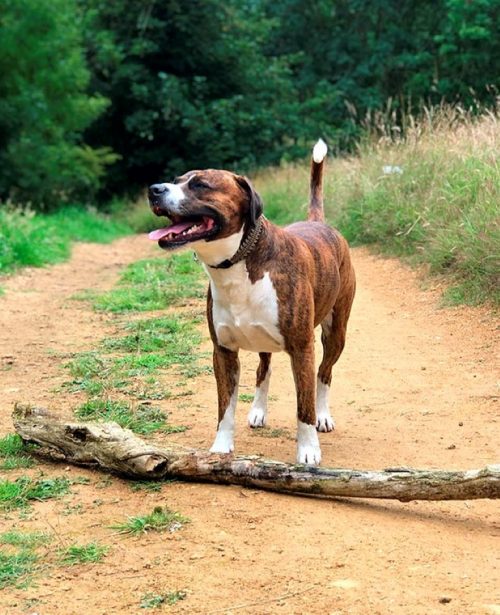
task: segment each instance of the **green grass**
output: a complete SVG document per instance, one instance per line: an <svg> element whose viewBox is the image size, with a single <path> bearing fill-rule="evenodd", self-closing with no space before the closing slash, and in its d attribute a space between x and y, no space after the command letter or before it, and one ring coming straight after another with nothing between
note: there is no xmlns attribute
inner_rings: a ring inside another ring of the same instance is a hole
<svg viewBox="0 0 500 615"><path fill-rule="evenodd" d="M188 427L171 425L167 423L167 417L165 413L159 409L146 404L140 404L133 407L128 402L97 399L91 399L84 403L75 411L75 415L82 420L92 420L113 421L117 423L122 427L144 435L159 431L163 433L177 433L185 431Z"/></svg>
<svg viewBox="0 0 500 615"><path fill-rule="evenodd" d="M254 395L252 394L250 394L242 393L238 395L238 400L244 403L252 403L254 399Z"/></svg>
<svg viewBox="0 0 500 615"><path fill-rule="evenodd" d="M113 421L138 433L147 434L157 431L168 433L184 431L187 427L168 425L165 413L147 402L188 394L184 383L178 382L175 391L165 389L158 377L163 370L172 369L191 375L205 370L196 363L201 355L196 351L202 339L197 325L200 319L199 308L194 314L193 310L176 312L175 316L166 315L136 320L118 319L117 334L102 341L97 350L76 354L68 365L73 380L65 384L73 391L83 391L89 399L77 409L76 414L79 419ZM202 291L200 266L186 255L136 262L125 269L118 288L91 298L95 306L117 314L168 307L168 300L177 305L199 296ZM132 396L144 403L131 403L122 399Z"/></svg>
<svg viewBox="0 0 500 615"><path fill-rule="evenodd" d="M0 534L0 544L13 546L16 547L21 547L27 549L32 549L42 545L48 544L52 539L50 535L44 532L35 532L25 533L13 530L11 531Z"/></svg>
<svg viewBox="0 0 500 615"><path fill-rule="evenodd" d="M142 516L136 516L130 517L124 522L113 525L112 528L123 534L139 534L146 533L150 531L161 532L167 531L172 532L176 531L181 528L187 523L189 523L189 519L177 512L171 510L166 507L155 507L152 513Z"/></svg>
<svg viewBox="0 0 500 615"><path fill-rule="evenodd" d="M51 542L52 538L49 534L42 532L34 532L24 533L16 530L13 530L0 534L0 576L0 590L10 585L25 586L29 584L32 574L39 559L36 549Z"/></svg>
<svg viewBox="0 0 500 615"><path fill-rule="evenodd" d="M478 119L467 117L458 109L442 109L408 129L404 140L395 141L387 131L360 145L358 156L346 159L328 159L325 174L325 209L328 220L340 229L352 245L370 244L383 253L404 257L413 263L426 265L431 273L445 276L451 286L444 296L447 302L477 304L485 301L500 302L500 222L498 214L500 199L500 121L491 113ZM288 166L259 174L254 181L264 200L264 211L272 220L282 224L294 220L305 219L306 213L301 204L308 201L309 167L304 164ZM403 172L383 172L387 166L400 168Z"/></svg>
<svg viewBox="0 0 500 615"><path fill-rule="evenodd" d="M150 493L156 493L161 492L162 486L168 482L175 482L173 481L165 481L161 482L155 481L133 481L128 483L131 489L136 492L140 491L144 491Z"/></svg>
<svg viewBox="0 0 500 615"><path fill-rule="evenodd" d="M0 439L0 470L9 470L32 467L34 463L33 459L25 453L25 447L21 438L16 434L8 434L8 435Z"/></svg>
<svg viewBox="0 0 500 615"><path fill-rule="evenodd" d="M117 287L110 292L94 295L93 300L94 309L98 310L118 313L134 311L138 312L164 309L174 305L185 305L189 299L205 297L206 283L201 281L201 267L193 258L191 253L184 254L139 261L128 266L123 273Z"/></svg>
<svg viewBox="0 0 500 615"><path fill-rule="evenodd" d="M14 553L10 553L0 549L0 590L10 585L17 585L28 582L38 558L35 552L28 550L21 550Z"/></svg>
<svg viewBox="0 0 500 615"><path fill-rule="evenodd" d="M183 600L187 597L187 593L184 591L174 591L166 594L155 594L151 592L146 593L141 599L140 608L146 609L151 608L156 608L160 607L165 604L166 605L172 606L178 602L178 601Z"/></svg>
<svg viewBox="0 0 500 615"><path fill-rule="evenodd" d="M60 551L60 559L63 564L73 565L93 563L97 563L101 561L109 551L109 547L100 544L96 542L92 542L84 545L72 545Z"/></svg>
<svg viewBox="0 0 500 615"><path fill-rule="evenodd" d="M104 243L125 235L129 234L133 231L128 224L118 221L83 206L79 207L75 206L64 208L52 214L36 214L30 211L11 208L4 205L0 210L0 274L25 266L41 266L60 262L70 258L72 242L79 241Z"/></svg>
<svg viewBox="0 0 500 615"><path fill-rule="evenodd" d="M59 477L51 479L32 479L28 477L21 477L13 481L7 480L0 480L0 510L8 511L20 508L26 508L33 501L40 501L48 499L61 497L69 492L71 481L65 478Z"/></svg>

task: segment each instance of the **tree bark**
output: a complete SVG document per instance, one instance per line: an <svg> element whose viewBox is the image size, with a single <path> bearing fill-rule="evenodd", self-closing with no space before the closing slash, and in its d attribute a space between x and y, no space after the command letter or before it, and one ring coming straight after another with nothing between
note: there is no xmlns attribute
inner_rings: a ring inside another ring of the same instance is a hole
<svg viewBox="0 0 500 615"><path fill-rule="evenodd" d="M413 500L460 500L486 498L495 499L500 497L500 465L488 466L482 469L465 471L419 470L404 468L391 468L380 471L365 471L350 469L321 468L304 465L294 465L253 456L240 456L216 454L177 447L159 447L143 440L114 423L65 423L52 416L45 410L17 403L13 415L16 431L24 441L37 444L36 454L51 459L84 466L91 466L137 479L156 480L177 478L192 481L231 484L292 494L392 499L405 502Z"/></svg>

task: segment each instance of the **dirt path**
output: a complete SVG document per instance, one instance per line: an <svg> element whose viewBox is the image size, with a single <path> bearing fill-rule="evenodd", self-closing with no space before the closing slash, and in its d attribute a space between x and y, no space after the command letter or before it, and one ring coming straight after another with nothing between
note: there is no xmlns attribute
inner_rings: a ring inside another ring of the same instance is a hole
<svg viewBox="0 0 500 615"><path fill-rule="evenodd" d="M145 594L185 590L188 597L163 611L175 613L300 614L500 614L498 555L499 504L486 501L447 503L402 503L343 500L322 501L227 487L181 484L165 485L160 493L133 492L123 480L104 481L94 472L43 465L46 475L89 476L91 484L74 486L72 495L60 500L37 503L31 516L0 518L0 524L25 531L40 529L56 533L58 543L101 541L112 547L104 562L98 565L48 568L26 590L7 588L0 595L0 612L48 615L141 613L140 602ZM376 258L364 250L353 251L359 285L345 351L335 371L331 402L338 429L321 437L324 465L370 469L406 465L416 467L471 468L499 461L498 345L497 322L486 309L439 308L439 289L421 290L417 274L395 261ZM70 298L82 290L111 287L124 264L159 253L142 238L127 238L108 246L78 245L71 262L47 269L26 271L6 281L6 295L0 298L0 434L12 431L10 416L13 401L20 399L47 405L65 414L76 398L63 389L55 392L67 377L61 367L66 354L92 347L113 328L111 319ZM256 453L293 462L294 392L287 356L276 355L271 388L270 427L282 429L280 438L257 435L244 425L248 404L240 404L236 439L237 453ZM187 445L207 447L212 441L215 425L215 387L211 376L205 374L192 383L191 407L182 410L171 401L162 402L173 423L190 425L190 431L170 437ZM191 523L176 534L147 534L135 539L114 535L108 526L125 515L141 514L165 504L191 518ZM241 392L253 393L254 356L244 353Z"/></svg>

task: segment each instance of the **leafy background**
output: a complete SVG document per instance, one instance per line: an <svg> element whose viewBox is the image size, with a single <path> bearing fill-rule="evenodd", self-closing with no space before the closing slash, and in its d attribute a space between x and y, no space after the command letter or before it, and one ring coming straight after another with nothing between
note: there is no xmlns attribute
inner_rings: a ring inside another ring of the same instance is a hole
<svg viewBox="0 0 500 615"><path fill-rule="evenodd" d="M134 196L148 184L190 168L215 166L246 172L303 157L320 134L337 154L352 151L377 110L382 112L396 134L406 131L408 118L444 101L475 111L496 107L500 71L499 0L422 0L413 3L408 0L319 0L313 3L302 0L114 0L0 0L0 199L47 211L69 202L91 202L104 209L114 196Z"/></svg>

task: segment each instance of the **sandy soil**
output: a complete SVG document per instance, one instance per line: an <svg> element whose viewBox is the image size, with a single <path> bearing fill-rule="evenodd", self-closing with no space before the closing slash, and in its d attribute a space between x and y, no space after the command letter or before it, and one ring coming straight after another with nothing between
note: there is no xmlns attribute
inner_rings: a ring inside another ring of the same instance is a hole
<svg viewBox="0 0 500 615"><path fill-rule="evenodd" d="M48 565L26 589L7 588L0 593L0 613L54 615L159 612L139 608L142 596L184 590L188 597L161 610L174 613L301 614L500 614L498 555L499 504L495 502L408 503L300 498L232 487L174 483L163 486L161 493L133 492L125 481L84 470L43 464L30 472L56 476L87 476L91 483L72 487L72 496L35 504L31 515L0 518L2 528L41 529L57 536L46 554ZM359 288L351 319L346 349L335 370L331 402L338 429L332 434L321 434L323 465L371 469L405 465L415 467L472 468L499 461L498 344L498 320L485 308L441 308L439 287L423 289L418 274L395 261L374 257L364 250L353 251ZM159 253L139 236L121 240L109 246L79 245L69 263L41 270L26 270L2 283L7 292L0 300L0 435L13 431L9 414L16 399L44 405L69 417L78 399L60 386L68 377L62 366L70 353L95 347L96 342L113 331L113 318L93 312L87 303L71 299L78 291L111 288L124 264ZM245 427L248 404L240 403L236 442L238 453L255 453L294 462L294 389L287 356L275 355L271 392L270 427L286 429L291 436L265 437ZM189 383L194 392L188 409L168 400L161 402L173 423L189 425L189 431L169 438L189 446L208 447L213 439L216 418L215 385L209 374ZM145 514L157 505L167 505L192 519L189 525L169 535L151 533L135 538L116 535L108 527L125 515ZM99 540L112 548L101 564L67 567L54 566L53 552L61 545ZM241 392L252 393L256 357L243 352Z"/></svg>

